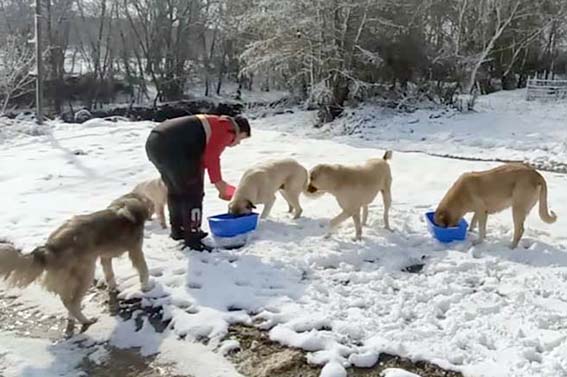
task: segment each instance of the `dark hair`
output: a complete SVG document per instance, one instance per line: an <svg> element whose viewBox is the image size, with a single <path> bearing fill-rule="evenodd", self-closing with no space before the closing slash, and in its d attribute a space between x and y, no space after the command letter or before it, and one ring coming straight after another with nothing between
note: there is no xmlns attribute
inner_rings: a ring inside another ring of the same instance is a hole
<svg viewBox="0 0 567 377"><path fill-rule="evenodd" d="M250 125L247 119L240 115L238 115L233 118L237 125L238 125L240 133L246 133L249 138L251 135L251 130Z"/></svg>

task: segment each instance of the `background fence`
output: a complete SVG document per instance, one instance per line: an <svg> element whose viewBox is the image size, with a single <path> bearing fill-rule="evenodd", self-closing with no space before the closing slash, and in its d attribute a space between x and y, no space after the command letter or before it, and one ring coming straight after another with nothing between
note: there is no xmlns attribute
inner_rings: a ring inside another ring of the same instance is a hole
<svg viewBox="0 0 567 377"><path fill-rule="evenodd" d="M567 80L546 80L542 79L530 78L527 83L527 100L562 100L567 99Z"/></svg>

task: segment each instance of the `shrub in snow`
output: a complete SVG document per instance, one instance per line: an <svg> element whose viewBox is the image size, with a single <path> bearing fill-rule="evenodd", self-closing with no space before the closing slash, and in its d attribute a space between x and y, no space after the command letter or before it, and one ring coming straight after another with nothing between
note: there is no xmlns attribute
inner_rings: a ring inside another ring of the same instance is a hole
<svg viewBox="0 0 567 377"><path fill-rule="evenodd" d="M477 98L476 94L456 94L453 102L455 107L455 108L461 112L466 112L475 110L474 109L475 103Z"/></svg>

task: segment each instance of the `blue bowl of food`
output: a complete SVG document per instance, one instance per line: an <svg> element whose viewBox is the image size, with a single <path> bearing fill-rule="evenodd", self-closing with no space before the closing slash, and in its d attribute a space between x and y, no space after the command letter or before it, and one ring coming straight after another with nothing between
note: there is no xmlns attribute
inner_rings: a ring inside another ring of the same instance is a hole
<svg viewBox="0 0 567 377"><path fill-rule="evenodd" d="M425 216L429 231L433 235L435 239L442 243L449 243L455 241L464 241L466 238L468 227L467 221L463 218L459 221L458 225L454 227L441 227L435 224L434 217L435 212L427 212Z"/></svg>
<svg viewBox="0 0 567 377"><path fill-rule="evenodd" d="M259 215L257 213L253 213L245 215L235 215L227 213L208 217L209 227L213 235L217 237L227 238L234 237L249 233L253 231L257 228Z"/></svg>

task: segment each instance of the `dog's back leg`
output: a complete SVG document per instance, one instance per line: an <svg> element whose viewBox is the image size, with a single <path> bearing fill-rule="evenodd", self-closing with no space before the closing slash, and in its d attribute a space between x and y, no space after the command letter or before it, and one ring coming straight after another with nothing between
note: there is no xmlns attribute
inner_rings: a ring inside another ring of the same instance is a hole
<svg viewBox="0 0 567 377"><path fill-rule="evenodd" d="M514 233L511 248L514 249L518 246L519 242L523 235L524 231L524 223L528 213L525 209L520 206L515 205L512 209L514 226Z"/></svg>
<svg viewBox="0 0 567 377"><path fill-rule="evenodd" d="M141 284L142 291L148 291L152 288L149 283L149 274L148 269L143 252L142 247L142 240L137 245L133 246L128 252L129 253L129 257L134 267L138 272Z"/></svg>
<svg viewBox="0 0 567 377"><path fill-rule="evenodd" d="M368 205L364 205L363 207L362 205L362 225L365 226L367 225L368 219Z"/></svg>
<svg viewBox="0 0 567 377"><path fill-rule="evenodd" d="M352 218L354 222L355 230L355 240L360 241L362 238L362 226L361 222L360 209L357 210L353 212Z"/></svg>
<svg viewBox="0 0 567 377"><path fill-rule="evenodd" d="M76 274L78 281L77 279L76 287L72 290L70 295L66 297L61 297L64 305L68 311L68 318L67 332L70 328L74 328L74 319L76 319L83 325L81 331L84 332L91 325L97 321L96 317L90 319L84 316L81 308L82 300L92 283L94 276L95 261L94 263L89 263L88 271L82 271Z"/></svg>
<svg viewBox="0 0 567 377"><path fill-rule="evenodd" d="M385 229L392 231L389 223L389 211L392 203L390 187L388 187L383 190L382 189L382 194L384 209L383 220Z"/></svg>
<svg viewBox="0 0 567 377"><path fill-rule="evenodd" d="M518 245L524 233L524 222L532 208L534 207L539 197L535 193L538 192L531 187L525 188L520 185L518 185L513 193L513 201L512 210L514 226L514 234L511 248L515 249Z"/></svg>
<svg viewBox="0 0 567 377"><path fill-rule="evenodd" d="M295 191L293 192L290 190L283 189L279 191L287 202L289 207L289 213L294 212L294 220L300 217L303 211L299 201L299 198L301 191Z"/></svg>
<svg viewBox="0 0 567 377"><path fill-rule="evenodd" d="M294 209L294 208L287 196L287 194L286 192L282 187L279 191L282 196L286 201L288 204L288 213L292 213Z"/></svg>
<svg viewBox="0 0 567 377"><path fill-rule="evenodd" d="M106 283L109 291L115 291L117 287L117 286L112 266L112 258L106 257L101 257L100 260L103 270L105 277Z"/></svg>
<svg viewBox="0 0 567 377"><path fill-rule="evenodd" d="M161 203L156 203L156 212L158 219L159 222L162 228L163 229L167 229L167 225L165 215L164 209L165 205L165 202L159 202Z"/></svg>

